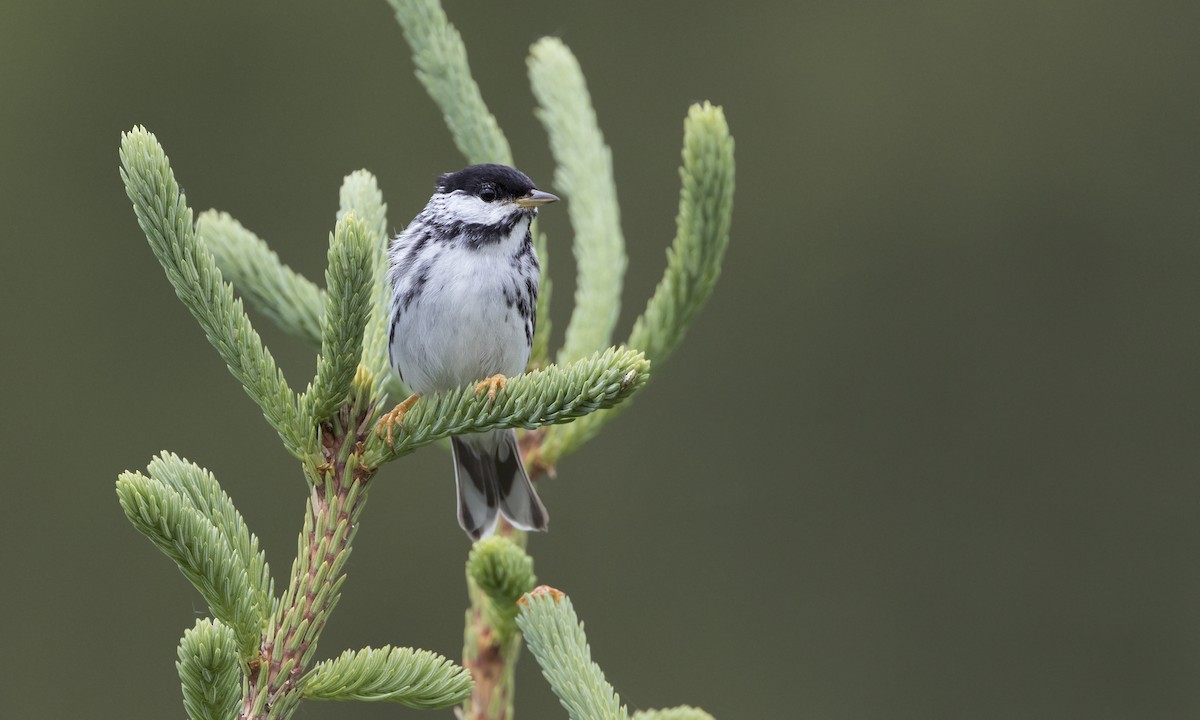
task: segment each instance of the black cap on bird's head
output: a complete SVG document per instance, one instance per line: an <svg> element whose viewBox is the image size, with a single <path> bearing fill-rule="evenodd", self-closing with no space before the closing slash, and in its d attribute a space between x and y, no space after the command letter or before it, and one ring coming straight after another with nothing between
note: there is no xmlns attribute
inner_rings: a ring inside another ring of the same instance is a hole
<svg viewBox="0 0 1200 720"><path fill-rule="evenodd" d="M511 167L499 164L479 164L470 166L456 172L442 174L437 181L437 192L442 193L451 193L458 191L477 197L489 203L494 201L513 202L524 208L531 208L559 200L556 196L536 189L531 179L523 173Z"/></svg>

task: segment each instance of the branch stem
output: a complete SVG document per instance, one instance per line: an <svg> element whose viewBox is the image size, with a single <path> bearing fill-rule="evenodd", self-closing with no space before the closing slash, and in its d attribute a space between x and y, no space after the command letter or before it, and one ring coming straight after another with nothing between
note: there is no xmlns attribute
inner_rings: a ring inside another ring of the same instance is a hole
<svg viewBox="0 0 1200 720"><path fill-rule="evenodd" d="M471 672L474 684L471 696L462 707L461 720L513 720L515 681L515 668L522 645L521 633L514 628L505 633L493 623L494 614L488 611L491 600L468 573L467 577L470 606L467 610L464 637L463 666ZM507 538L523 550L527 546L527 533L513 527L501 516L496 533ZM533 450L537 448L543 434L541 429L522 433L520 442L523 458L529 458ZM531 480L536 482L543 474L543 466L530 466L526 461Z"/></svg>
<svg viewBox="0 0 1200 720"><path fill-rule="evenodd" d="M317 480L311 484L303 530L298 539L298 551L287 590L279 602L264 636L260 654L252 666L242 703L241 720L265 720L289 716L301 698L298 682L312 663L319 636L339 598L345 567L357 529L359 516L366 503L366 488L374 471L360 462L364 441L370 431L374 408L364 402L351 402L321 426L321 448L326 462L312 471Z"/></svg>
<svg viewBox="0 0 1200 720"><path fill-rule="evenodd" d="M471 578L467 578L472 606L467 610L463 666L471 672L474 683L472 694L463 707L463 720L509 720L513 717L514 673L521 646L521 635L515 631L504 638L488 619L486 608L490 600ZM511 528L510 538L517 542L516 535L524 536L523 532Z"/></svg>

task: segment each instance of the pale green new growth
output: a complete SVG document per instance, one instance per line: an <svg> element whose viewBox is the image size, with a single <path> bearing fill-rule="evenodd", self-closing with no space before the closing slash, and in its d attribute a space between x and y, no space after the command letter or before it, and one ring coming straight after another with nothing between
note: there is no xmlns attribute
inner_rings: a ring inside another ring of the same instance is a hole
<svg viewBox="0 0 1200 720"><path fill-rule="evenodd" d="M177 294L203 328L210 342L280 436L288 450L298 458L308 454L312 440L299 416L297 399L244 312L240 300L235 300L232 287L225 282L206 246L198 241L193 228L192 211L188 207L171 170L167 157L153 135L140 126L123 135L120 152L122 178L140 225Z"/></svg>
<svg viewBox="0 0 1200 720"><path fill-rule="evenodd" d="M569 199L567 207L574 232L574 251L577 269L575 305L557 362L568 362L588 355L610 344L619 313L626 259L610 149L604 142L579 63L567 47L557 38L544 38L532 46L528 64L531 86L540 106L536 113L546 129L557 165L554 178L555 188Z"/></svg>
<svg viewBox="0 0 1200 720"><path fill-rule="evenodd" d="M235 717L241 690L241 672L234 633L219 621L199 618L193 628L186 630L177 650L176 666L182 685L184 706L190 720L230 720Z"/></svg>
<svg viewBox="0 0 1200 720"><path fill-rule="evenodd" d="M599 409L611 407L633 394L649 380L649 364L639 351L614 347L566 366L552 366L509 379L494 401L476 391L473 384L455 390L422 397L409 411L390 446L372 434L366 445L365 462L373 467L444 437L501 428L530 428L569 421Z"/></svg>
<svg viewBox="0 0 1200 720"><path fill-rule="evenodd" d="M340 590L345 578L343 570L351 554L351 543L358 527L357 518L365 504L358 500L364 491L362 483L355 481L350 486L341 507L349 513L321 513L310 498L306 511L304 526L299 538L296 559L293 564L291 576L296 579L278 604L275 620L266 636L266 644L273 649L272 659L285 663L285 655L299 653L300 667L307 667L317 646L317 641L326 621L340 599ZM325 498L335 497L337 492L332 476L327 475L321 489ZM357 466L357 456L353 455L348 460L348 477L354 477Z"/></svg>
<svg viewBox="0 0 1200 720"><path fill-rule="evenodd" d="M569 598L558 591L545 588L526 595L522 600L517 622L524 635L526 643L542 668L542 673L572 720L627 720L627 711L597 664L591 660L590 650L582 623L578 619Z"/></svg>
<svg viewBox="0 0 1200 720"><path fill-rule="evenodd" d="M217 527L182 495L166 483L138 473L126 472L118 479L117 490L121 505L132 524L176 563L180 571L199 591L216 617L234 632L241 658L249 658L255 654L268 609L260 607L260 596L237 555Z"/></svg>
<svg viewBox="0 0 1200 720"><path fill-rule="evenodd" d="M349 214L353 213L359 217L368 231L371 243L381 253L386 249L385 244L387 232L387 207L374 175L366 170L357 170L344 177L343 182L339 190L339 209L336 216L336 221L341 221Z"/></svg>
<svg viewBox="0 0 1200 720"><path fill-rule="evenodd" d="M315 380L303 398L306 413L313 421L320 422L332 415L346 400L363 351L363 339L377 286L371 284L375 279L377 233L372 233L360 218L352 213L348 213L337 222L328 253L326 306L322 321L322 346Z"/></svg>
<svg viewBox="0 0 1200 720"><path fill-rule="evenodd" d="M286 266L264 242L226 213L210 210L199 215L196 232L208 246L224 275L232 280L237 291L286 332L301 338L318 347L322 344L322 319L327 292ZM386 281L387 263L387 208L374 175L364 169L345 176L339 195L338 222L351 212L363 220L372 246L371 314L363 344L362 362L368 367L376 381L374 396L381 397L386 393L397 397L406 393L389 368L387 355L389 287Z"/></svg>
<svg viewBox="0 0 1200 720"><path fill-rule="evenodd" d="M389 365L387 344L389 335L389 308L391 297L391 287L387 280L388 261L387 254L388 233L386 213L387 209L375 177L366 170L360 170L346 176L341 187L338 221L352 213L363 219L370 234L372 251L371 311L363 341L362 364L367 367L375 381L371 395L383 402L387 395L402 396L405 392Z"/></svg>
<svg viewBox="0 0 1200 720"><path fill-rule="evenodd" d="M259 549L259 541L250 531L228 495L222 489L210 471L166 451L151 460L147 468L148 475L155 481L170 487L179 493L204 517L214 526L236 556L238 565L245 570L249 582L253 589L256 604L266 613L272 606L274 590L264 552Z"/></svg>
<svg viewBox="0 0 1200 720"><path fill-rule="evenodd" d="M471 75L465 46L459 33L449 22L438 0L389 0L411 50L418 78L441 110L456 145L470 164L491 163L512 164L511 150L493 115L487 109L478 86Z"/></svg>
<svg viewBox="0 0 1200 720"><path fill-rule="evenodd" d="M467 561L467 574L487 596L489 601L489 619L492 625L501 636L501 642L516 630L515 619L518 610L517 599L534 588L536 580L533 570L533 560L527 553L511 541L501 536L494 536L474 544Z"/></svg>
<svg viewBox="0 0 1200 720"><path fill-rule="evenodd" d="M677 219L677 234L668 254L668 265L655 293L634 326L627 344L643 349L649 359L656 363L664 361L680 342L695 316L708 300L717 280L728 242L734 191L734 142L720 107L705 103L692 106L686 121L681 174L682 188ZM541 449L542 459L552 464L596 434L615 413L598 413L571 425L549 429Z"/></svg>
<svg viewBox="0 0 1200 720"><path fill-rule="evenodd" d="M262 240L226 213L208 210L198 215L196 233L212 253L221 272L253 306L272 320L283 330L319 347L321 340L321 314L324 304L323 291L314 283L283 264L276 253Z"/></svg>
<svg viewBox="0 0 1200 720"><path fill-rule="evenodd" d="M718 278L729 238L733 204L734 182L734 143L721 107L705 103L691 106L685 125L683 163L680 172L682 188L676 223L677 235L668 253L668 267L646 309L636 322L630 336L630 344L645 350L647 356L660 363L675 349L693 320L710 296Z"/></svg>
<svg viewBox="0 0 1200 720"><path fill-rule="evenodd" d="M572 720L626 720L629 716L626 708L598 665L592 659L583 623L579 621L569 597L557 590L543 586L521 598L516 621L530 650L542 668L542 672ZM634 714L634 720L714 720L707 712L687 705L669 709L642 711Z"/></svg>
<svg viewBox="0 0 1200 720"><path fill-rule="evenodd" d="M665 709L637 711L632 716L632 720L715 720L712 715L702 709L684 705Z"/></svg>
<svg viewBox="0 0 1200 720"><path fill-rule="evenodd" d="M347 651L337 658L319 663L301 680L301 691L305 698L317 700L358 701L386 701L420 709L440 709L460 703L471 693L472 681L470 672L441 656L428 651L386 646L378 649L367 648L357 652Z"/></svg>

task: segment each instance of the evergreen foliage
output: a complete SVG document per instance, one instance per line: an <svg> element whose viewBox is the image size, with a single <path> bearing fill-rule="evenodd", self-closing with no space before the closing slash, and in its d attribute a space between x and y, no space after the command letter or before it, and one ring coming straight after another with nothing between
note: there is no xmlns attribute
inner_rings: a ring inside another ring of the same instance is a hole
<svg viewBox="0 0 1200 720"><path fill-rule="evenodd" d="M122 135L120 174L140 225L177 295L194 316L229 369L259 406L290 452L300 458L310 452L310 440L303 430L296 396L244 312L240 300L235 300L232 286L225 282L209 250L196 236L191 211L172 172L166 155L154 136L139 126Z"/></svg>
<svg viewBox="0 0 1200 720"><path fill-rule="evenodd" d="M635 323L627 344L643 350L651 361L661 364L678 345L690 325L713 291L728 242L734 189L734 144L721 108L706 103L692 106L685 122L683 164L680 170L682 185L675 240L667 253L668 265L663 277L641 316ZM549 430L536 456L540 462L552 465L595 435L615 415L611 412L597 414L571 426Z"/></svg>
<svg viewBox="0 0 1200 720"><path fill-rule="evenodd" d="M186 713L194 720L227 720L235 716L241 693L241 672L234 633L218 620L199 619L193 628L186 630L177 650L177 670L181 681Z"/></svg>
<svg viewBox="0 0 1200 720"><path fill-rule="evenodd" d="M535 479L596 434L617 407L646 384L651 366L670 355L713 290L728 241L733 189L733 141L719 106L693 105L686 118L677 231L663 278L624 346L611 347L626 264L610 150L604 142L579 64L563 42L545 38L530 49L529 76L558 167L554 183L568 198L579 275L575 308L555 364L548 364L550 285L545 235L533 230L544 269L530 372L511 379L492 401L469 385L418 399L389 443L374 432L377 419L405 390L388 366L387 208L374 175L360 170L343 179L323 289L286 266L264 241L224 212L209 210L195 220L156 136L138 126L121 136L120 173L137 220L173 288L228 367L299 462L310 495L287 585L278 594L260 544L210 472L169 452L152 459L145 472L123 472L115 486L129 522L170 558L206 601L213 617L201 619L181 638L177 664L187 714L194 720L290 718L302 699L394 702L415 708L443 708L462 703L461 714L473 719L512 718L514 670L523 636L572 719L629 717L595 662L569 599L552 589L531 590L536 581L522 532L503 525L498 536L476 544L466 562L470 597L462 667L429 651L388 646L351 651L317 662L319 637L337 604L367 492L380 466L441 438L499 428L522 428L525 461ZM511 162L511 149L470 74L465 46L436 0L389 0L413 53L418 77L443 113L455 143L469 162ZM294 393L235 296L235 290L283 330L319 348L314 379L303 394ZM685 706L634 714L640 720L712 720L704 711Z"/></svg>
<svg viewBox="0 0 1200 720"><path fill-rule="evenodd" d="M385 646L379 649L367 648L356 652L347 650L337 658L319 663L300 681L304 698L319 700L393 702L419 709L435 709L453 706L463 701L469 694L473 685L469 672L443 657L427 651Z"/></svg>
<svg viewBox="0 0 1200 720"><path fill-rule="evenodd" d="M468 576L488 598L488 620L503 641L516 630L517 602L521 596L533 589L536 583L532 558L510 540L501 536L495 536L475 543L468 557L467 566Z"/></svg>
<svg viewBox="0 0 1200 720"><path fill-rule="evenodd" d="M604 142L579 63L563 43L555 38L544 38L533 45L528 63L531 85L539 103L537 114L547 131L557 166L554 178L555 189L565 195L574 236L574 250L578 274L574 308L558 358L558 362L570 362L609 345L619 315L623 279L626 262L610 149Z"/></svg>
<svg viewBox="0 0 1200 720"><path fill-rule="evenodd" d="M469 164L486 163L512 164L512 155L509 144L496 120L483 101L481 92L470 71L466 49L461 36L447 18L439 0L389 0L411 51L418 78L442 113L455 144Z"/></svg>
<svg viewBox="0 0 1200 720"><path fill-rule="evenodd" d="M117 483L118 498L130 522L176 564L182 574L196 587L217 619L233 632L240 656L245 659L255 654L270 605L263 606L262 594L234 549L217 526L182 494L165 482L142 473L123 473Z"/></svg>
<svg viewBox="0 0 1200 720"><path fill-rule="evenodd" d="M685 705L671 708L639 711L632 714L632 720L714 720L712 715L701 709Z"/></svg>
<svg viewBox="0 0 1200 720"><path fill-rule="evenodd" d="M517 622L524 635L526 644L541 666L542 672L572 720L626 720L628 715L617 694L605 678L603 671L592 659L586 635L568 597L560 591L544 586L523 597Z"/></svg>
<svg viewBox="0 0 1200 720"><path fill-rule="evenodd" d="M228 214L213 209L200 214L197 220L196 231L211 252L224 275L253 306L286 332L299 337L319 348L321 341L321 314L325 303L324 292L316 284L287 267L264 241Z"/></svg>
<svg viewBox="0 0 1200 720"><path fill-rule="evenodd" d="M335 233L331 236L326 275L326 306L322 321L322 335L321 352L317 362L317 375L304 397L305 414L318 423L326 419L345 403L362 354L364 333L371 310L375 264L373 240L366 225L352 213L346 213L337 223Z"/></svg>
<svg viewBox="0 0 1200 720"><path fill-rule="evenodd" d="M424 396L411 407L392 445L388 446L379 438L368 438L366 445L368 464L377 465L410 452L421 446L445 437L500 428L528 428L569 421L597 410L612 407L641 388L649 380L649 364L640 352L621 347L613 348L565 366L551 366L510 379L493 401L485 394L476 393L474 384L470 383L456 390Z"/></svg>
<svg viewBox="0 0 1200 720"><path fill-rule="evenodd" d="M363 342L362 361L375 380L371 395L383 402L388 397L404 397L407 392L390 368L388 362L388 316L391 294L386 278L388 266L387 253L387 207L374 175L365 170L358 170L346 176L340 189L337 219L340 222L351 213L362 219L369 234L371 261L371 308Z"/></svg>

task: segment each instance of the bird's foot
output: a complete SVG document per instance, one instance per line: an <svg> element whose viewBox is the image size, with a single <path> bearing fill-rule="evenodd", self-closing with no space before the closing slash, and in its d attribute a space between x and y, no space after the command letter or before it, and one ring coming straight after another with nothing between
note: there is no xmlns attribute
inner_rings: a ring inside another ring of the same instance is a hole
<svg viewBox="0 0 1200 720"><path fill-rule="evenodd" d="M402 427L403 418L421 396L417 394L413 394L390 411L381 416L376 426L376 437L382 437L386 432L386 441L389 446L393 444L393 435L396 427Z"/></svg>
<svg viewBox="0 0 1200 720"><path fill-rule="evenodd" d="M490 401L494 401L499 390L505 388L508 379L502 374L496 374L477 383L475 389L475 395L478 396L486 390Z"/></svg>

